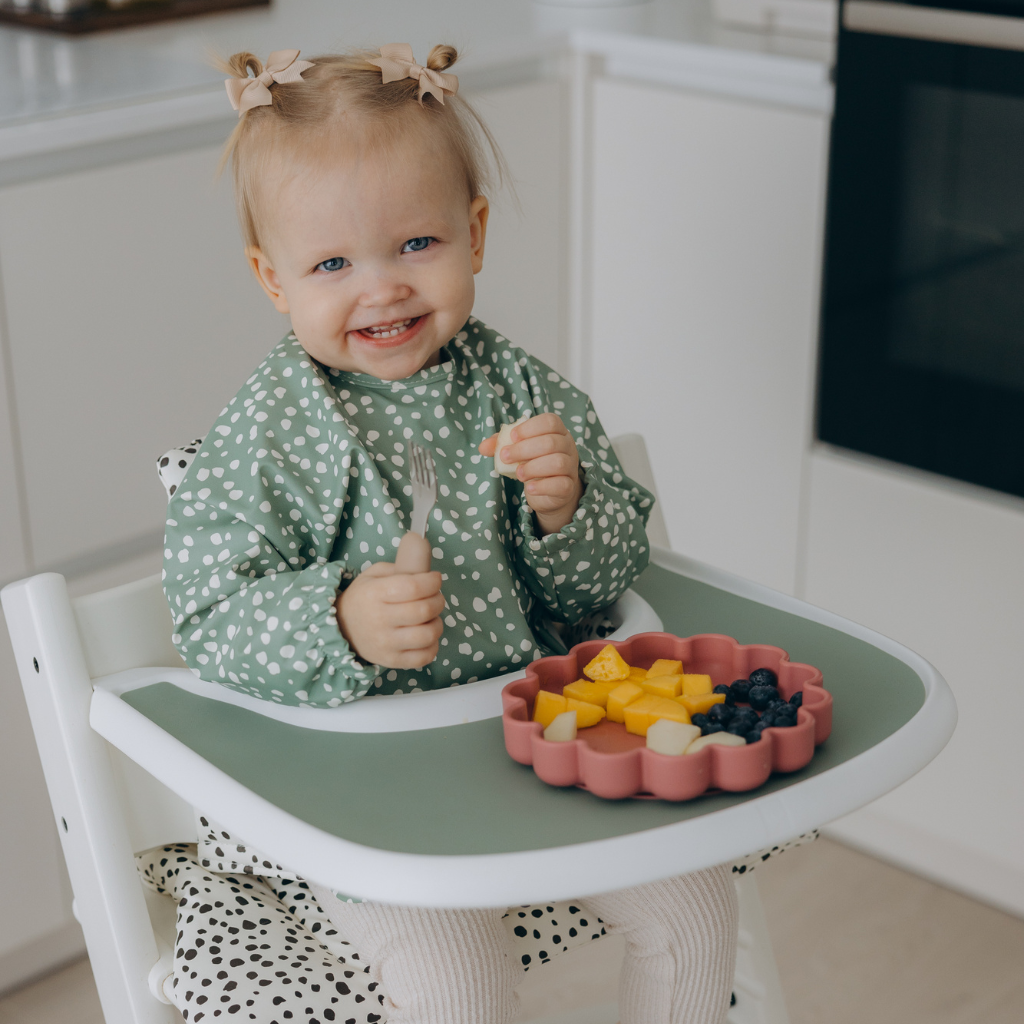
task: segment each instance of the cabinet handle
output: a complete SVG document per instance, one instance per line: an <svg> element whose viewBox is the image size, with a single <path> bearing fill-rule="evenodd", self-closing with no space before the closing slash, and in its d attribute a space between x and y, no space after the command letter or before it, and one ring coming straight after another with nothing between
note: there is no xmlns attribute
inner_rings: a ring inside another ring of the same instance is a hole
<svg viewBox="0 0 1024 1024"><path fill-rule="evenodd" d="M886 2L882 0L848 0L843 9L843 24L846 30L950 43L1024 51L1024 18L1007 17Z"/></svg>

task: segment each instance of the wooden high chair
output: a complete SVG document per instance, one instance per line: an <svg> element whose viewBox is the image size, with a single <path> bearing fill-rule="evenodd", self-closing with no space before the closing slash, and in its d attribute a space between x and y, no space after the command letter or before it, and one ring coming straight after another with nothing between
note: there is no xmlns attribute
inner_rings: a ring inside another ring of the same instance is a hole
<svg viewBox="0 0 1024 1024"><path fill-rule="evenodd" d="M407 733L415 743L391 743L372 805L357 792L325 784L331 798L318 808L292 799L309 749L341 773L359 736L309 728L300 717L256 715L226 691L216 695L186 670L170 641L171 619L157 577L71 601L61 576L46 573L5 587L2 598L44 771L107 1024L170 1024L182 1020L164 992L174 938L174 902L143 891L133 853L173 841L196 841L194 805L293 869L337 889L394 902L442 906L514 905L604 891L721 863L806 832L869 802L914 774L942 748L955 726L955 705L947 685L927 662L893 641L810 605L656 547L649 567L619 611L627 633L658 627L682 635L714 631L787 648L793 658L819 666L836 701L833 733L805 770L776 777L752 793L711 795L685 804L639 801L605 802L581 793L550 788L506 757L499 718L472 708L453 723ZM756 886L748 875L741 883L741 934L731 1024L785 1024L786 1015ZM479 771L457 779L447 766L454 729L479 751ZM630 437L615 444L628 473L654 489L641 438ZM439 692L465 694L469 706L491 681ZM613 1007L588 1011L586 1020L615 1020ZM529 808L528 825L513 820L510 807ZM415 784L388 788L395 772ZM568 1012L543 1024L583 1020ZM665 543L664 525L655 520L651 532ZM428 793L432 815L421 813ZM206 725L216 720L216 743Z"/></svg>

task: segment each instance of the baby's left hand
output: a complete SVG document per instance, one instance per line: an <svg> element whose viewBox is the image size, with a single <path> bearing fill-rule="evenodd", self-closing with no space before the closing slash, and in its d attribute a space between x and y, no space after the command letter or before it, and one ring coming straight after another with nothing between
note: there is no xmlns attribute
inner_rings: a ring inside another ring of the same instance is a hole
<svg viewBox="0 0 1024 1024"><path fill-rule="evenodd" d="M558 532L571 521L578 507L584 489L579 474L579 458L575 443L559 416L546 413L528 419L514 428L511 434L513 443L503 448L500 458L508 464L517 464L517 478L523 481L527 503L534 512L542 535ZM483 440L478 449L483 456L494 457L498 434Z"/></svg>

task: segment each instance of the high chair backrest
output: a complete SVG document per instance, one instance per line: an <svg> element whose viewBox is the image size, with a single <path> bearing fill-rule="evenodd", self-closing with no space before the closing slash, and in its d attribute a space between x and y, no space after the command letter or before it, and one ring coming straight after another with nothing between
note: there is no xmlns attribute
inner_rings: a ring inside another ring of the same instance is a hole
<svg viewBox="0 0 1024 1024"><path fill-rule="evenodd" d="M10 585L1 595L75 898L75 915L81 923L107 1024L180 1024L181 1018L160 993L158 961L171 955L158 927L155 932L151 914L167 913L169 900L147 900L137 875L133 853L166 843L197 839L193 808L108 744L88 726L93 679L131 668L183 665L171 641L172 622L158 575L71 601L63 576L48 572ZM614 439L613 446L626 472L652 492L656 489L642 436L634 434ZM647 531L653 544L669 546L661 509L656 505Z"/></svg>

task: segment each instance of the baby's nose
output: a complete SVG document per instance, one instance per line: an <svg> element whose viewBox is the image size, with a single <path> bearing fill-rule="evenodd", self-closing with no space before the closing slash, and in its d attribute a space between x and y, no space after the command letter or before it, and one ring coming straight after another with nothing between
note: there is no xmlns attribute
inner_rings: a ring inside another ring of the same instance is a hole
<svg viewBox="0 0 1024 1024"><path fill-rule="evenodd" d="M400 278L396 276L383 274L375 275L366 281L360 297L360 305L367 308L392 305L409 298L412 293L411 287Z"/></svg>

